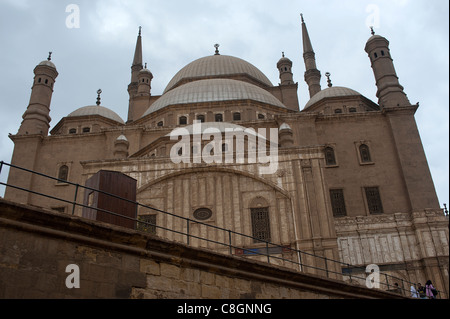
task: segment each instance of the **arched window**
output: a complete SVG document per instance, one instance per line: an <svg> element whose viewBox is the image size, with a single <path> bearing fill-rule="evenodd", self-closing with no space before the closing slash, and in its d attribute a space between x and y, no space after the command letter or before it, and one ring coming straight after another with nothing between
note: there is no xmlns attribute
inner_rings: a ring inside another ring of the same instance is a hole
<svg viewBox="0 0 450 319"><path fill-rule="evenodd" d="M163 121L159 121L161 122L158 122L157 126L159 127L163 127L164 126L164 122Z"/></svg>
<svg viewBox="0 0 450 319"><path fill-rule="evenodd" d="M335 154L335 152L333 148L331 147L326 147L324 151L325 153L325 157L326 165L328 166L332 166L337 165Z"/></svg>
<svg viewBox="0 0 450 319"><path fill-rule="evenodd" d="M258 119L263 120L265 119L265 115L263 114L258 114Z"/></svg>
<svg viewBox="0 0 450 319"><path fill-rule="evenodd" d="M271 240L270 217L269 212L269 205L267 201L262 197L256 197L250 204L251 219L252 231L252 236L255 243L260 243L265 241L270 242Z"/></svg>
<svg viewBox="0 0 450 319"><path fill-rule="evenodd" d="M368 163L372 162L369 147L365 144L361 144L359 148L361 161L363 163Z"/></svg>
<svg viewBox="0 0 450 319"><path fill-rule="evenodd" d="M233 120L236 121L240 121L241 119L241 113L237 112L233 114Z"/></svg>
<svg viewBox="0 0 450 319"><path fill-rule="evenodd" d="M271 240L270 222L269 213L269 207L264 207L262 208L251 208L252 236L254 240L254 243L260 243L265 241L270 242Z"/></svg>
<svg viewBox="0 0 450 319"><path fill-rule="evenodd" d="M215 117L215 122L223 122L223 115L221 114L216 114Z"/></svg>
<svg viewBox="0 0 450 319"><path fill-rule="evenodd" d="M67 165L62 165L59 169L58 175L58 179L59 179L58 183L63 183L68 180L68 175L69 169Z"/></svg>
<svg viewBox="0 0 450 319"><path fill-rule="evenodd" d="M69 134L76 134L77 130L75 128L71 128L70 130L69 128Z"/></svg>
<svg viewBox="0 0 450 319"><path fill-rule="evenodd" d="M201 114L202 115L198 115L197 117L198 118L196 119L202 123L206 122L205 121L205 116Z"/></svg>
<svg viewBox="0 0 450 319"><path fill-rule="evenodd" d="M179 118L179 124L182 125L186 125L187 123L187 117L183 116Z"/></svg>

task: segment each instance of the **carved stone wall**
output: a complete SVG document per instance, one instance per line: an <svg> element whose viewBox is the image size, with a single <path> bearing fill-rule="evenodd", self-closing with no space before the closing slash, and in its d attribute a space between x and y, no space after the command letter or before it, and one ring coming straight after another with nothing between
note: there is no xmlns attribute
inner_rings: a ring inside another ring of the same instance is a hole
<svg viewBox="0 0 450 319"><path fill-rule="evenodd" d="M408 281L424 283L429 279L442 290L448 294L448 265L449 237L448 220L441 211L424 211L411 214L403 213L398 213L391 215L366 216L337 218L335 222L338 240L340 258L345 263L357 266L366 266L372 264L378 265L384 272Z"/></svg>

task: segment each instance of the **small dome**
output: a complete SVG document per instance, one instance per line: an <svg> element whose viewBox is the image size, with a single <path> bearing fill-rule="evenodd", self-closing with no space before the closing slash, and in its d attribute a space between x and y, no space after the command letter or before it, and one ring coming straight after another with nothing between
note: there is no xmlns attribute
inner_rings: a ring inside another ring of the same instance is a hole
<svg viewBox="0 0 450 319"><path fill-rule="evenodd" d="M151 71L149 69L145 68L141 69L143 70L140 70L139 74L148 74L152 75Z"/></svg>
<svg viewBox="0 0 450 319"><path fill-rule="evenodd" d="M44 60L46 61L42 61L41 64L40 62L38 66L45 66L50 67L56 69L56 67L54 63L48 60Z"/></svg>
<svg viewBox="0 0 450 319"><path fill-rule="evenodd" d="M283 52L282 58L278 61L277 66L278 67L280 67L280 65L288 63L287 64L293 65L291 64L293 63L289 58L285 57L284 53Z"/></svg>
<svg viewBox="0 0 450 319"><path fill-rule="evenodd" d="M124 122L120 116L118 114L111 110L105 107L101 106L94 105L92 106L87 106L80 108L73 112L68 115L68 117L90 116L94 115L98 115L112 120L118 122L122 124L124 124Z"/></svg>
<svg viewBox="0 0 450 319"><path fill-rule="evenodd" d="M280 131L285 130L291 130L291 128L287 123L283 123L280 127L279 129Z"/></svg>
<svg viewBox="0 0 450 319"><path fill-rule="evenodd" d="M165 93L177 86L181 82L188 82L193 80L191 79L201 79L215 77L220 78L233 76L244 75L265 85L271 87L273 86L269 79L257 68L248 62L239 58L223 55L215 55L202 58L190 63L178 72L168 84L164 92Z"/></svg>
<svg viewBox="0 0 450 319"><path fill-rule="evenodd" d="M221 101L244 100L252 100L280 107L286 108L277 98L267 91L255 85L237 80L225 79L209 79L196 81L180 86L162 95L157 101L153 103L143 116L147 115L168 106L173 105L193 103L200 103Z"/></svg>
<svg viewBox="0 0 450 319"><path fill-rule="evenodd" d="M304 109L306 109L310 107L320 101L327 98L339 97L352 96L360 96L361 94L354 90L344 87L333 87L325 89L319 92L311 98L307 104L306 104Z"/></svg>

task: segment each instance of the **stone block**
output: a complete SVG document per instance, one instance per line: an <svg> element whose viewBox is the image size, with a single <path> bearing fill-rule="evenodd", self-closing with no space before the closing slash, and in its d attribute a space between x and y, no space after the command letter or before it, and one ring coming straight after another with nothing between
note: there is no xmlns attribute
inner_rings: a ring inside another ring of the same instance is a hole
<svg viewBox="0 0 450 319"><path fill-rule="evenodd" d="M180 278L180 274L181 272L180 267L173 265L169 264L161 263L160 267L161 275L162 276L169 278L178 279Z"/></svg>
<svg viewBox="0 0 450 319"><path fill-rule="evenodd" d="M201 297L207 299L219 299L221 296L221 292L219 287L206 285L201 285Z"/></svg>
<svg viewBox="0 0 450 319"><path fill-rule="evenodd" d="M153 275L157 275L157 276L161 275L160 264L151 260L143 259L142 259L140 263L140 271L145 273Z"/></svg>

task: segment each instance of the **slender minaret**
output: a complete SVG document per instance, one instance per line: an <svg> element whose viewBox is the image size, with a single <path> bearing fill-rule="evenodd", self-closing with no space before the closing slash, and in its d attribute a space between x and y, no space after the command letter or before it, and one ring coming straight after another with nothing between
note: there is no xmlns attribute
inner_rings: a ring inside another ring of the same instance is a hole
<svg viewBox="0 0 450 319"><path fill-rule="evenodd" d="M38 134L43 136L47 136L49 131L51 118L50 115L50 107L53 91L54 84L58 74L55 66L51 60L51 51L47 60L42 62L34 68L34 72L35 76L29 103L26 111L23 116L23 120L19 129L18 135L34 135Z"/></svg>
<svg viewBox="0 0 450 319"><path fill-rule="evenodd" d="M304 53L303 55L306 69L305 76L305 80L308 85L311 98L316 94L321 91L321 87L320 83L321 79L321 74L316 65L315 53L313 49L307 28L302 13L301 16L302 26L303 48Z"/></svg>
<svg viewBox="0 0 450 319"><path fill-rule="evenodd" d="M141 33L142 29L143 28L139 27L139 31L137 39L134 57L133 62L131 69L131 81L128 87L129 99L129 108L128 121L132 120L131 115L131 111L133 108L133 99L138 92L138 81L139 73L143 68L142 40Z"/></svg>
<svg viewBox="0 0 450 319"><path fill-rule="evenodd" d="M372 35L369 39L366 45L365 50L369 55L376 81L376 85L378 89L377 96L384 115L388 121L394 147L397 157L400 170L404 181L405 193L408 195L410 207L408 209L412 212L422 212L426 210L439 210L439 202L436 193L419 132L414 116L419 105L411 105L399 82L394 66L389 47L389 41L385 38L375 34L372 27Z"/></svg>
<svg viewBox="0 0 450 319"><path fill-rule="evenodd" d="M389 41L385 38L379 35L376 35L372 27L372 36L368 41L366 45L365 50L368 54L371 62L376 81L376 85L378 89L377 96L379 100L379 104L382 108L386 107L407 106L411 104L404 92L404 88L400 85L398 77L395 70L389 47Z"/></svg>

